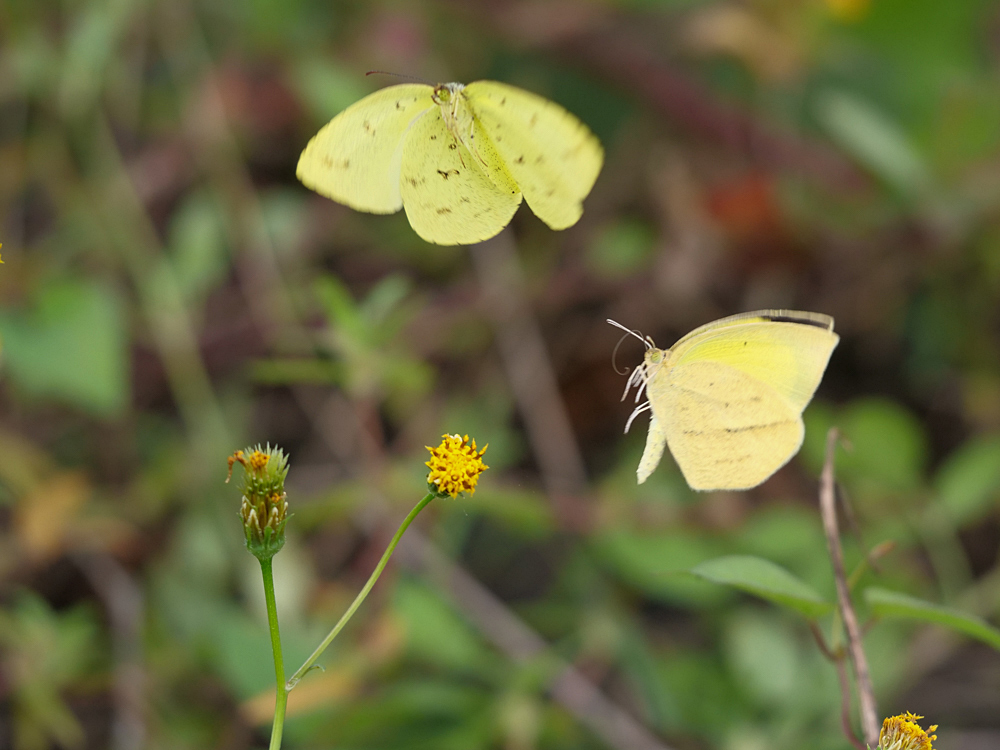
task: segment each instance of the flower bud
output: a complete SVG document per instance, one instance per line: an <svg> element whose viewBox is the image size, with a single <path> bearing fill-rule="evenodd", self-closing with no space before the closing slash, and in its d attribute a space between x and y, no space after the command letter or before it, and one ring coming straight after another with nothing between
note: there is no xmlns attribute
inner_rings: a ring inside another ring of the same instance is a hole
<svg viewBox="0 0 1000 750"><path fill-rule="evenodd" d="M229 471L226 482L230 480L234 464L238 463L245 469L242 490L243 496L239 514L243 523L247 550L261 560L269 559L281 549L285 541L284 531L288 516L288 506L284 484L289 469L287 458L280 448L268 446L263 450L258 446L237 451L228 459Z"/></svg>

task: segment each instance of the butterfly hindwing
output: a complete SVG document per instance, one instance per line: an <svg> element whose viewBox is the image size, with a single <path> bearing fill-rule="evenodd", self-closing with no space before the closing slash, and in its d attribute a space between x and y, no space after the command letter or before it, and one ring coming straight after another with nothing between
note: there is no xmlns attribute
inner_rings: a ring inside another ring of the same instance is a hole
<svg viewBox="0 0 1000 750"><path fill-rule="evenodd" d="M418 119L410 129L403 144L401 170L401 190L402 202L413 229L425 240L443 245L470 244L482 241L497 234L510 220L520 203L521 195L512 184L505 188L498 187L485 172L478 158L448 131L439 110L435 108Z"/></svg>
<svg viewBox="0 0 1000 750"><path fill-rule="evenodd" d="M663 395L653 402L653 410L664 425L663 431L671 451L690 486L695 490L746 489L760 484L788 461L800 448L804 432L799 410L792 407L773 389L765 383L725 364L705 360L693 363L670 373L669 382Z"/></svg>
<svg viewBox="0 0 1000 750"><path fill-rule="evenodd" d="M563 229L576 223L582 213L582 202L595 182L603 162L603 151L598 140L582 122L559 105L544 98L515 87L492 81L478 81L465 86L464 93L475 116L501 156L533 212L553 229Z"/></svg>
<svg viewBox="0 0 1000 750"><path fill-rule="evenodd" d="M660 463L667 441L666 435L660 422L654 412L650 418L649 428L643 453L637 471L638 484L642 484Z"/></svg>

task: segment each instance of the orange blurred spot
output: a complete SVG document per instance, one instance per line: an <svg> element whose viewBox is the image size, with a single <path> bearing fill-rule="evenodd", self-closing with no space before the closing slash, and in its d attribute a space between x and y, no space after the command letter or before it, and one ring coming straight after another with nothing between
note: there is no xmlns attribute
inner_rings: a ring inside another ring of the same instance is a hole
<svg viewBox="0 0 1000 750"><path fill-rule="evenodd" d="M767 235L780 234L782 222L780 209L776 201L772 182L769 177L759 174L752 174L716 186L710 190L706 202L707 209L711 215L731 237L738 240Z"/></svg>
<svg viewBox="0 0 1000 750"><path fill-rule="evenodd" d="M83 474L76 472L67 472L55 476L41 485L30 494L21 498L15 510L14 521L17 537L29 556L36 562L51 559L59 555L74 532L79 511L91 493L91 489Z"/></svg>

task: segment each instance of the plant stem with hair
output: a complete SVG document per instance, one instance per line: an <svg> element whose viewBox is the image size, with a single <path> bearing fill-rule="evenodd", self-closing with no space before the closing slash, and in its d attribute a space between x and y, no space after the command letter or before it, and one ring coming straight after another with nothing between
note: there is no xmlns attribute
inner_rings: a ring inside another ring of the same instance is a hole
<svg viewBox="0 0 1000 750"><path fill-rule="evenodd" d="M348 609L333 628L305 662L288 680L284 687L286 693L295 687L308 670L312 668L322 654L355 613L367 596L382 573L400 540L403 534L422 509L437 496L435 492L429 492L410 512L403 521L390 541L378 564L365 585Z"/></svg>

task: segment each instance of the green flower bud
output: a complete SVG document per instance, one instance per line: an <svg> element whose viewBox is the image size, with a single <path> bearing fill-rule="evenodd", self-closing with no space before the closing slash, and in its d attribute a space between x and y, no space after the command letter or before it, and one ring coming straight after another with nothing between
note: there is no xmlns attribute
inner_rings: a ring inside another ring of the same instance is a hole
<svg viewBox="0 0 1000 750"><path fill-rule="evenodd" d="M288 516L288 506L284 484L289 469L288 460L280 448L268 446L263 450L258 446L237 451L228 459L229 471L226 482L230 480L234 464L239 463L244 468L243 495L239 514L244 526L246 548L261 561L271 558L281 549L285 541L284 531Z"/></svg>

